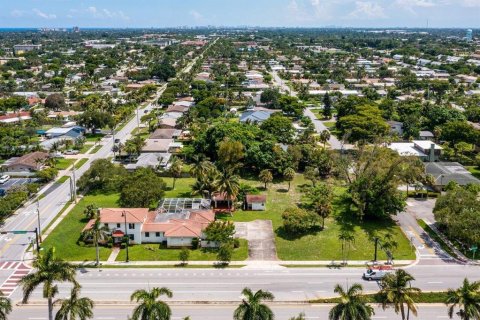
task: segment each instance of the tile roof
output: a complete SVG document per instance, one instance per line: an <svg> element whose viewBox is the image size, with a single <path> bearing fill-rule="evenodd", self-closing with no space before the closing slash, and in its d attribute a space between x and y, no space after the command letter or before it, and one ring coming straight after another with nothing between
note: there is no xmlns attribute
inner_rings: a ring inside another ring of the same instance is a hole
<svg viewBox="0 0 480 320"><path fill-rule="evenodd" d="M101 208L100 211L100 221L103 223L125 223L125 217L121 216L125 211L127 219L126 219L127 223L143 223L145 220L149 212L149 208Z"/></svg>

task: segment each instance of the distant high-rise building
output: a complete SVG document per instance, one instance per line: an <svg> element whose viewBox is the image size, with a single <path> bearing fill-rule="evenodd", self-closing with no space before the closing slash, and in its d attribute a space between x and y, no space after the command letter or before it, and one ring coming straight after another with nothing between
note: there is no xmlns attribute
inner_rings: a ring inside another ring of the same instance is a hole
<svg viewBox="0 0 480 320"><path fill-rule="evenodd" d="M466 41L469 42L473 41L473 33L472 29L467 29L466 34Z"/></svg>
<svg viewBox="0 0 480 320"><path fill-rule="evenodd" d="M80 32L80 28L78 26L74 26L76 27L73 27L72 31L75 33L76 33Z"/></svg>

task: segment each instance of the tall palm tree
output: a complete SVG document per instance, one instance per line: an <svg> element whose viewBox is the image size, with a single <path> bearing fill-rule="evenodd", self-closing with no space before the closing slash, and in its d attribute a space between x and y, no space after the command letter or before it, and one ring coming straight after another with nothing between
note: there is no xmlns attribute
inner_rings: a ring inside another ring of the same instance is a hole
<svg viewBox="0 0 480 320"><path fill-rule="evenodd" d="M326 142L330 140L331 135L329 130L324 130L320 133L319 138L323 144L324 149L326 146Z"/></svg>
<svg viewBox="0 0 480 320"><path fill-rule="evenodd" d="M94 222L91 228L84 231L83 234L84 239L92 239L95 245L96 249L96 266L100 265L99 264L100 257L99 256L99 242L102 241L106 240L110 236L110 232L109 228L102 224L100 220L100 217L97 217Z"/></svg>
<svg viewBox="0 0 480 320"><path fill-rule="evenodd" d="M84 320L93 318L93 312L94 302L90 299L86 297L80 297L80 286L74 286L71 291L70 297L67 299L60 299L55 301L53 305L59 304L60 308L57 312L55 316L55 320Z"/></svg>
<svg viewBox="0 0 480 320"><path fill-rule="evenodd" d="M6 297L4 297L2 292L0 290L0 320L5 320L7 319L7 315L12 311L12 307L11 300Z"/></svg>
<svg viewBox="0 0 480 320"><path fill-rule="evenodd" d="M231 213L231 202L235 199L239 192L240 188L240 176L233 174L229 171L224 171L220 174L217 187L218 187L218 191L223 193L227 196L228 204L228 208Z"/></svg>
<svg viewBox="0 0 480 320"><path fill-rule="evenodd" d="M194 155L194 160L190 170L190 174L194 177L200 180L204 178L213 167L213 163L209 161L198 155L196 155L195 157Z"/></svg>
<svg viewBox="0 0 480 320"><path fill-rule="evenodd" d="M173 179L173 184L172 189L175 189L176 180L181 177L183 168L183 162L180 158L176 157L172 157L169 169L168 170Z"/></svg>
<svg viewBox="0 0 480 320"><path fill-rule="evenodd" d="M265 304L261 302L265 301L274 301L274 295L268 291L258 290L257 292L253 293L251 289L245 288L241 291L244 298L241 303L234 312L234 320L274 320L274 312Z"/></svg>
<svg viewBox="0 0 480 320"><path fill-rule="evenodd" d="M132 315L131 320L144 320L148 319L163 320L169 320L171 316L171 310L167 303L158 299L160 295L165 295L169 298L173 297L172 296L172 292L167 288L164 287L160 288L156 287L149 291L143 289L137 290L131 295L131 301L141 302L134 310Z"/></svg>
<svg viewBox="0 0 480 320"><path fill-rule="evenodd" d="M374 309L366 303L365 299L362 294L363 288L361 284L355 283L346 291L338 283L335 287L334 292L340 295L341 302L332 308L329 313L329 320L370 320L372 315L374 315Z"/></svg>
<svg viewBox="0 0 480 320"><path fill-rule="evenodd" d="M37 259L32 263L35 271L23 277L20 281L23 291L23 303L27 303L34 290L39 286L43 284L43 297L48 300L48 314L49 320L53 320L53 299L58 292L58 286L54 283L61 282L70 282L77 286L78 284L75 279L75 266L56 257L55 256L55 248L51 248L46 251L38 255Z"/></svg>
<svg viewBox="0 0 480 320"><path fill-rule="evenodd" d="M347 253L349 245L355 241L355 233L351 230L350 229L342 228L338 237L338 238L341 242L343 266L347 264Z"/></svg>
<svg viewBox="0 0 480 320"><path fill-rule="evenodd" d="M291 181L293 181L295 177L295 173L296 174L294 169L289 167L284 170L283 175L285 180L288 181L288 191L290 191L291 185Z"/></svg>
<svg viewBox="0 0 480 320"><path fill-rule="evenodd" d="M480 319L480 281L471 282L466 278L465 278L461 287L455 290L453 289L448 289L446 303L448 306L448 316L452 318L456 307L460 308L456 314L463 320L467 320Z"/></svg>
<svg viewBox="0 0 480 320"><path fill-rule="evenodd" d="M382 280L381 285L381 289L379 293L383 309L384 309L393 304L395 312L398 314L400 312L403 320L408 319L410 311L416 316L417 314L417 308L414 300L421 291L419 288L411 287L411 282L415 280L415 278L403 269L398 269L393 273L387 274ZM405 313L405 305L407 308L408 314Z"/></svg>

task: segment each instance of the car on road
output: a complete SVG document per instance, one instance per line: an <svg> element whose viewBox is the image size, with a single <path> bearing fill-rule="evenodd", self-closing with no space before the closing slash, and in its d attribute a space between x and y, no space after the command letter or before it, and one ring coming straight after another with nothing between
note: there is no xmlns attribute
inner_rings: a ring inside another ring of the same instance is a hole
<svg viewBox="0 0 480 320"><path fill-rule="evenodd" d="M363 273L363 279L370 281L375 280L380 280L384 278L385 276L391 272L391 270L373 269L368 269L367 271Z"/></svg>
<svg viewBox="0 0 480 320"><path fill-rule="evenodd" d="M66 155L75 155L79 154L79 151L74 149L69 149L71 150L67 150L63 153Z"/></svg>
<svg viewBox="0 0 480 320"><path fill-rule="evenodd" d="M5 183L9 180L10 180L10 176L8 175L2 175L0 178L0 184L4 184Z"/></svg>
<svg viewBox="0 0 480 320"><path fill-rule="evenodd" d="M50 157L55 158L64 158L64 156L61 152L57 151L58 152L54 152L50 154Z"/></svg>
<svg viewBox="0 0 480 320"><path fill-rule="evenodd" d="M119 140L118 138L114 140L115 145L116 144L120 143L120 138Z"/></svg>

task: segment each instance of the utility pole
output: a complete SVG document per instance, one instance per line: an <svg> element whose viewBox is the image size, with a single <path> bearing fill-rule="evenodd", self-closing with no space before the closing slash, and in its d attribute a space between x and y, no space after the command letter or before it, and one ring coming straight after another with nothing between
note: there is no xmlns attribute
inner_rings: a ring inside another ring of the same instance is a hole
<svg viewBox="0 0 480 320"><path fill-rule="evenodd" d="M39 205L39 202L38 197L36 201L37 207L36 209L37 213L38 230L38 239L41 243L42 242L41 233L40 215Z"/></svg>
<svg viewBox="0 0 480 320"><path fill-rule="evenodd" d="M377 250L379 238L377 237L374 238L375 244L374 259L375 263L377 260Z"/></svg>
<svg viewBox="0 0 480 320"><path fill-rule="evenodd" d="M137 128L139 128L140 124L139 116L139 112L138 103L136 106L136 110L137 124Z"/></svg>
<svg viewBox="0 0 480 320"><path fill-rule="evenodd" d="M75 163L72 168L72 186L72 192L73 200L76 204L77 202L76 183L75 165Z"/></svg>
<svg viewBox="0 0 480 320"><path fill-rule="evenodd" d="M122 214L123 218L124 216L125 230L126 254L126 261L124 262L129 262L129 253L128 249L129 245L129 237L127 227L127 215L126 211L123 211Z"/></svg>

